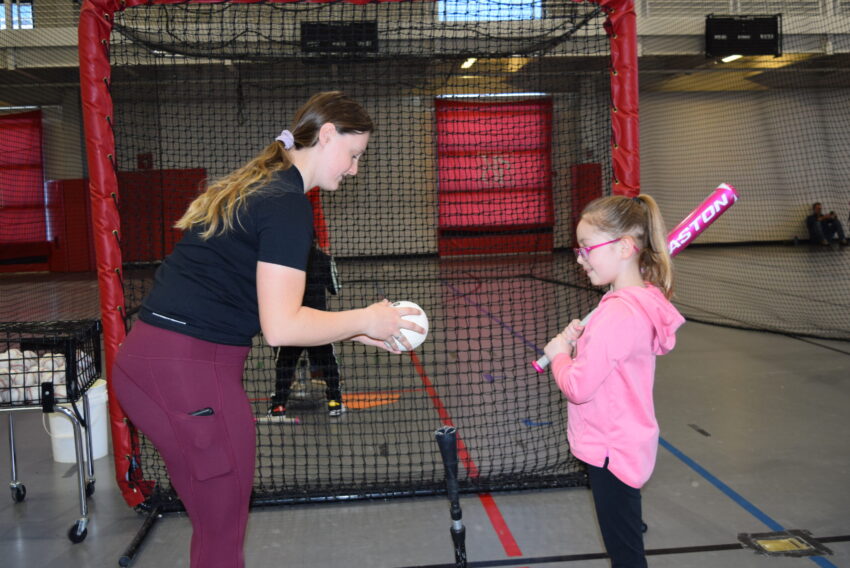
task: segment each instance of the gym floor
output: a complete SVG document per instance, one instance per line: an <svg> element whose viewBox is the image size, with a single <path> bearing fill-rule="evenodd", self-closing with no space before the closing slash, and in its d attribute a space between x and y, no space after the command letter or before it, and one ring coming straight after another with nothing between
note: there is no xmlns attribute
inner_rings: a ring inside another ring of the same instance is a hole
<svg viewBox="0 0 850 568"><path fill-rule="evenodd" d="M657 361L656 405L663 438L655 473L643 491L644 515L648 528L645 540L651 566L684 568L737 567L850 566L850 446L846 439L850 418L850 346L845 342L801 339L689 322L680 330L675 351ZM443 497L260 508L252 512L245 548L248 566L433 568L454 566L448 501ZM81 513L75 465L54 462L39 410L14 413L18 476L28 490L24 502L0 498L0 555L4 566L79 567L118 566L146 517L128 508L117 490L111 456L95 460L96 489L89 501L88 538L74 545L66 535ZM581 488L461 496L469 566L607 567L588 489ZM137 567L188 567L189 518L175 513L158 519L130 563ZM741 534L775 548L803 548L794 551L759 553L738 543ZM9 447L0 451L0 471L10 472ZM0 414L4 436L8 429L8 418ZM789 556L819 550L823 556ZM758 534L806 531L765 537Z"/></svg>

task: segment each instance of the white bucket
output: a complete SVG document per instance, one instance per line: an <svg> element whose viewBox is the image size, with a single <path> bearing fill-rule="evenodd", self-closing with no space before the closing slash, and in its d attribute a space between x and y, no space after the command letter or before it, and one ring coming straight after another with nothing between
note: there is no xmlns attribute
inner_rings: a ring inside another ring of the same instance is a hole
<svg viewBox="0 0 850 568"><path fill-rule="evenodd" d="M88 391L90 415L89 419L92 443L93 458L98 459L107 455L108 451L107 428L107 403L108 399L106 380L98 379ZM70 419L61 412L53 412L48 415L53 457L55 462L64 463L76 463L76 455L73 425ZM81 428L83 453L88 460L85 428ZM75 403L82 414L83 402L82 398ZM71 409L70 403L64 403L59 405Z"/></svg>

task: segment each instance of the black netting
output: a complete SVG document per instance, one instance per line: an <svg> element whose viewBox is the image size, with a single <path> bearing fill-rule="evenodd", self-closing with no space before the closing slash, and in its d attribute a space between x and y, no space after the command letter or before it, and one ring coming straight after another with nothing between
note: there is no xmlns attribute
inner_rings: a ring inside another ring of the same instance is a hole
<svg viewBox="0 0 850 568"><path fill-rule="evenodd" d="M127 306L132 314L151 284L153 271L180 235L169 228L202 183L242 164L286 127L298 106L318 90L343 89L365 105L378 125L358 175L322 201L343 288L328 299L331 310L362 306L380 297L417 301L430 314L432 333L413 361L346 344L337 346L344 396L351 410L333 422L323 409L323 382L302 358L293 397L302 425L259 426L258 495L272 499L404 493L433 490L441 478L430 433L448 418L457 424L467 452L466 488L571 483L576 470L566 448L562 399L547 380L530 373L526 363L568 318L588 312L596 297L566 250L571 244L574 219L587 199L611 187L611 139L610 103L608 39L595 3L558 1L525 2L528 19L504 19L519 8L507 0L479 22L469 13L443 17L465 2L194 4L135 6L115 15L116 28L108 47L114 68L95 82L109 86L114 97L123 265ZM737 186L742 200L674 260L678 279L675 303L691 320L848 341L848 247L811 241L805 219L817 201L848 229L850 35L838 25L850 15L847 1L638 2L641 190L656 197L671 227L722 181ZM49 41L39 32L23 47L13 44L16 65L0 71L4 142L0 173L0 322L18 325L95 319L104 307L98 303L92 232L112 230L91 223L75 38L65 38L80 8L34 5L35 28L58 28ZM706 14L721 17L728 8L738 15L782 15L782 56L750 55L729 63L705 55ZM258 339L245 379L258 416L264 416L274 379L272 352ZM169 484L155 453L142 438L143 452L134 476ZM11 123L35 125L29 135L12 131Z"/></svg>
<svg viewBox="0 0 850 568"><path fill-rule="evenodd" d="M848 166L850 114L846 103L850 84L850 43L846 31L832 34L832 18L823 3L751 1L741 10L749 19L779 17L781 55L751 55L729 61L703 54L704 41L675 35L674 25L658 26L642 40L645 52L664 54L641 57L641 190L658 198L669 224L678 221L718 182L730 182L740 190L741 200L685 253L676 258L677 306L691 319L732 326L833 339L850 340L850 296L845 285L850 277L850 251L835 234L830 245L811 235L805 221L815 202L821 202L824 214L833 210L844 231L848 228ZM689 16L678 12L679 27L688 22L705 30L707 14L718 11L717 2L688 2Z"/></svg>
<svg viewBox="0 0 850 568"><path fill-rule="evenodd" d="M535 21L435 22L436 3L393 2L367 5L302 3L259 5L231 4L138 7L117 15L111 50L125 292L131 314L149 288L154 268L180 235L169 229L203 181L227 173L252 157L289 124L297 108L314 92L341 89L367 107L377 127L357 175L336 192L323 192L322 205L342 287L328 302L330 310L363 307L383 297L418 302L430 318L431 336L414 354L397 356L348 342L336 345L346 414L329 418L321 369L302 356L286 414L301 424L265 421L275 378L273 351L258 336L243 378L259 420L255 498L271 501L417 494L441 490L444 475L432 432L446 421L457 426L462 443L461 486L473 490L581 484L585 478L566 441L565 405L555 383L529 366L551 333L571 315L590 310L595 298L569 253L551 252L571 245L572 208L611 186L608 50L602 15L596 5L560 4ZM168 478L155 450L140 437L140 470L168 495Z"/></svg>

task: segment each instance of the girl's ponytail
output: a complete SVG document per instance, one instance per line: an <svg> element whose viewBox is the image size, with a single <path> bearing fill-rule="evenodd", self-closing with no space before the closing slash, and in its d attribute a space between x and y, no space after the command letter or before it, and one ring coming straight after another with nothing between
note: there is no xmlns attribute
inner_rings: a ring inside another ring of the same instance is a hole
<svg viewBox="0 0 850 568"><path fill-rule="evenodd" d="M646 246L642 248L639 263L644 279L652 283L660 289L669 300L673 293L673 275L672 264L667 241L667 233L664 221L656 201L651 196L643 194L633 199L640 201L646 210Z"/></svg>

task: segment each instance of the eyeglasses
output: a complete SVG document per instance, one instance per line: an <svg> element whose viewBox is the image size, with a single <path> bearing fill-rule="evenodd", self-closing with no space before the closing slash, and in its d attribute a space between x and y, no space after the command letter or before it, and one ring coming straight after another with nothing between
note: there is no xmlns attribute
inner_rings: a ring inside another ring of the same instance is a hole
<svg viewBox="0 0 850 568"><path fill-rule="evenodd" d="M599 244L584 247L572 248L577 258L584 258L586 261L589 257L589 255L592 250L606 245L615 243L622 240L624 238L622 237Z"/></svg>

